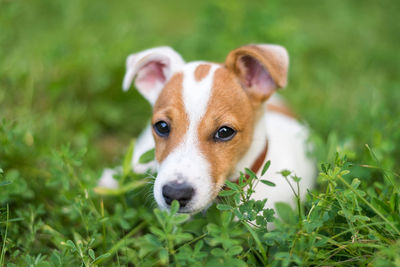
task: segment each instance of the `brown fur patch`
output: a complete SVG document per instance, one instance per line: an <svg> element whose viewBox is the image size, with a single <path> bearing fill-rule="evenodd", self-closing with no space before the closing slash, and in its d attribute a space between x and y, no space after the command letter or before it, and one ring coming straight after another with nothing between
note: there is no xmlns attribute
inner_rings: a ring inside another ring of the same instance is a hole
<svg viewBox="0 0 400 267"><path fill-rule="evenodd" d="M207 76L210 70L211 66L212 65L206 64L201 64L199 65L198 65L194 73L195 80L198 82L200 81Z"/></svg>
<svg viewBox="0 0 400 267"><path fill-rule="evenodd" d="M223 184L226 178L233 170L237 163L250 146L253 133L254 123L258 116L248 96L238 82L234 74L225 68L221 67L215 71L211 97L207 107L207 110L198 127L198 135L201 151L206 157L211 166L211 174L216 185L214 194L217 194L219 189ZM213 138L216 131L223 126L228 126L238 131L231 141L224 142L216 142Z"/></svg>
<svg viewBox="0 0 400 267"><path fill-rule="evenodd" d="M170 135L166 138L161 137L156 134L153 128L153 134L156 145L155 157L160 164L179 143L180 143L188 128L189 123L182 98L183 84L183 73L175 73L167 83L161 92L154 106L152 121L153 126L157 121L166 121L170 127Z"/></svg>
<svg viewBox="0 0 400 267"><path fill-rule="evenodd" d="M280 104L282 105L278 104L267 103L267 111L280 113L284 115L292 118L296 118L296 115L291 111L293 110L289 109L286 105Z"/></svg>

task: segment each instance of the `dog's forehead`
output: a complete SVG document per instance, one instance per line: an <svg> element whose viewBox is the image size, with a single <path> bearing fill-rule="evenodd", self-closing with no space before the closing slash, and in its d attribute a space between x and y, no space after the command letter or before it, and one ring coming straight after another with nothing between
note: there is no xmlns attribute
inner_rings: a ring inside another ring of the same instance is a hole
<svg viewBox="0 0 400 267"><path fill-rule="evenodd" d="M198 114L194 117L200 116L206 108L212 91L214 72L222 65L201 61L191 62L186 64L180 69L175 72L165 86L156 102L153 110L156 114L159 110L163 110L167 107L173 107L178 109L178 112L184 112L188 114Z"/></svg>
<svg viewBox="0 0 400 267"><path fill-rule="evenodd" d="M235 96L244 92L241 88L239 83L234 74L227 70L223 64L214 63L202 61L190 62L184 65L174 73L166 84L158 98L152 112L156 113L160 110L165 110L166 107L178 107L179 112L184 111L189 114L198 114L194 117L197 117L204 113L212 97L219 94L219 105L231 104L236 105ZM221 98L221 94L226 96ZM227 98L230 100L228 104Z"/></svg>
<svg viewBox="0 0 400 267"><path fill-rule="evenodd" d="M216 69L220 68L220 65L208 63L196 62L188 63L183 70L183 88L182 96L184 105L190 121L198 121L205 114L209 100L211 96L213 90L214 74Z"/></svg>

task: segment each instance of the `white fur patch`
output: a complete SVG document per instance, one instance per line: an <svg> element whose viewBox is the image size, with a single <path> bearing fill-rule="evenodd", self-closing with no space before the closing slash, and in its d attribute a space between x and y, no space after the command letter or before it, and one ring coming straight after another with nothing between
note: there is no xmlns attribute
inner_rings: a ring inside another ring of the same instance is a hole
<svg viewBox="0 0 400 267"><path fill-rule="evenodd" d="M114 169L104 169L102 174L98 183L98 186L101 187L112 189L116 189L119 187L118 182L117 180L113 178L114 174L118 174L118 170Z"/></svg>
<svg viewBox="0 0 400 267"><path fill-rule="evenodd" d="M183 100L185 107L187 113L189 117L189 121L190 125L197 125L205 114L209 100L211 96L213 82L214 72L220 66L216 64L212 64L208 74L202 80L198 81L195 80L194 73L197 67L202 64L206 64L203 62L191 62L185 66L184 70L183 91Z"/></svg>
<svg viewBox="0 0 400 267"><path fill-rule="evenodd" d="M301 177L300 186L300 195L303 201L308 190L313 187L316 170L314 161L308 157L307 152L310 150L307 144L308 135L308 131L306 127L300 124L297 120L275 112L267 112L264 116L262 123L264 127L264 132L268 141L268 151L266 159L264 163L270 159L271 165L264 178L275 183L276 187L271 187L261 183L258 184L252 197L257 200L268 199L266 207L273 208L275 203L280 202L286 202L294 205L294 195L289 185L279 172L283 170L288 170L299 177ZM297 188L293 180L289 178L294 188Z"/></svg>
<svg viewBox="0 0 400 267"><path fill-rule="evenodd" d="M211 94L214 74L219 65L213 64L207 76L200 81L195 81L194 72L198 65L203 64L203 62L193 62L186 65L183 69L183 91L182 93L185 110L189 119L189 126L181 144L174 149L161 164L159 170L157 178L155 182L154 191L155 198L160 207L167 208L162 193L162 187L166 184L173 181L182 182L187 182L195 189L195 193L191 202L181 211L188 212L194 212L203 209L212 199L212 192L213 188L209 162L205 158L200 151L198 137L198 126L207 109L207 107Z"/></svg>

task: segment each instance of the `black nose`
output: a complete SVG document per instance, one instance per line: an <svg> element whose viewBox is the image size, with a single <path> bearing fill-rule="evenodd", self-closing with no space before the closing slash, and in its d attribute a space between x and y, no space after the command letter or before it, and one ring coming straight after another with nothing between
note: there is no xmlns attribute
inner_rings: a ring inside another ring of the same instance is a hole
<svg viewBox="0 0 400 267"><path fill-rule="evenodd" d="M194 193L194 190L192 186L191 186L187 183L182 183L172 182L163 186L162 191L162 193L166 203L169 205L171 204L173 200L177 200L179 202L180 206L180 207L184 207L191 199Z"/></svg>

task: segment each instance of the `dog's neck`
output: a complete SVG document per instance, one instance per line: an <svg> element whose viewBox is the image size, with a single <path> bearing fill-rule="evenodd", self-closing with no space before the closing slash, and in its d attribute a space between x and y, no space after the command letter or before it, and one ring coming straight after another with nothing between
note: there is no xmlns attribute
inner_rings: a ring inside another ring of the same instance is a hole
<svg viewBox="0 0 400 267"><path fill-rule="evenodd" d="M254 164L261 160L261 167L265 159L267 154L266 150L268 143L268 141L265 124L265 112L260 117L256 123L253 135L251 144L248 150L241 160L237 164L233 173L227 178L231 181L235 181L238 179L239 175L245 168L249 168L260 164ZM251 170L258 173L260 167L255 168ZM265 110L264 106L262 110Z"/></svg>

